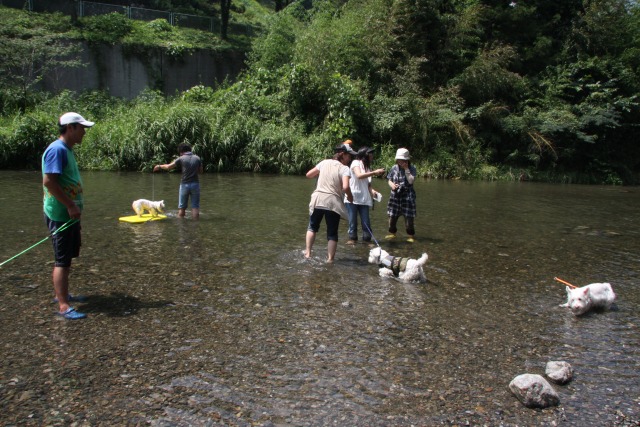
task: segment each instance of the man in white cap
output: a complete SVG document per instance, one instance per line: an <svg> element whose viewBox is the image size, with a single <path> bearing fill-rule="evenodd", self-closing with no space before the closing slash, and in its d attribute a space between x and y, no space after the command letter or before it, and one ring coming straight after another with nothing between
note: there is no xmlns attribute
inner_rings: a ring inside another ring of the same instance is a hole
<svg viewBox="0 0 640 427"><path fill-rule="evenodd" d="M66 319L72 320L85 318L86 314L77 311L69 304L73 302L82 302L85 298L77 295L73 296L69 294L69 276L71 264L71 260L79 255L81 242L80 225L80 219L83 206L83 194L82 181L72 147L81 143L87 127L92 127L94 123L87 120L77 113L69 112L62 115L58 120L59 132L59 138L48 146L42 157L43 190L44 192L43 207L46 223L52 237L55 261L52 276L55 296L59 306L58 314Z"/></svg>

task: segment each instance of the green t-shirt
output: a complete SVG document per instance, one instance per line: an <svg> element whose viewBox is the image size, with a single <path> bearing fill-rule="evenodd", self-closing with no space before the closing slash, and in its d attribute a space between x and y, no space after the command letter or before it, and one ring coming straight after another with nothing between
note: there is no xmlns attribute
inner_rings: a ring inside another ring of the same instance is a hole
<svg viewBox="0 0 640 427"><path fill-rule="evenodd" d="M58 181L64 193L71 198L82 211L83 207L83 196L82 181L73 151L66 146L62 140L58 139L49 145L42 156L42 174L54 174L58 175ZM65 222L70 219L66 206L60 202L52 195L48 192L47 188L43 186L44 194L43 202L44 208L44 212L51 220Z"/></svg>

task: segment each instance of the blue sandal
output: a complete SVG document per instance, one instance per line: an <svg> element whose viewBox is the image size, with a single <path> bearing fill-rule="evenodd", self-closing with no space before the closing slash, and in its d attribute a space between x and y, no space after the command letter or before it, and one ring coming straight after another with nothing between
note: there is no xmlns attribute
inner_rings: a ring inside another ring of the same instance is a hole
<svg viewBox="0 0 640 427"><path fill-rule="evenodd" d="M75 308L71 307L66 310L66 311L61 313L59 312L58 311L58 315L63 317L68 320L74 320L86 318L87 316L86 314L78 312Z"/></svg>

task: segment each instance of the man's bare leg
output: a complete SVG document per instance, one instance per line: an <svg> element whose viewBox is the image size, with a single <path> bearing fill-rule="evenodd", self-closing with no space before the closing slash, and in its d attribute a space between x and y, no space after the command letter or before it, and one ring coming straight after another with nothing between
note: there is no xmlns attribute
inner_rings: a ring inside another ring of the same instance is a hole
<svg viewBox="0 0 640 427"><path fill-rule="evenodd" d="M70 308L68 299L69 295L69 279L70 267L54 267L52 275L54 289L55 295L58 301L59 305L59 309L60 313L63 313Z"/></svg>

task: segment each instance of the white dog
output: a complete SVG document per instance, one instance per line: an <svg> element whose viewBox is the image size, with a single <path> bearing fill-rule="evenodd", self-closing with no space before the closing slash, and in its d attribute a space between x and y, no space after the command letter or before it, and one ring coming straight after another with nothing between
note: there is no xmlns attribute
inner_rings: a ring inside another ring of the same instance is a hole
<svg viewBox="0 0 640 427"><path fill-rule="evenodd" d="M423 270L424 265L428 259L427 253L423 253L419 260L392 256L380 247L377 247L370 250L368 261L370 263L380 265L379 275L382 277L397 278L404 282L419 281L426 282L426 277Z"/></svg>
<svg viewBox="0 0 640 427"><path fill-rule="evenodd" d="M600 308L609 309L616 297L610 284L608 283L593 283L582 287L573 289L566 287L567 295L568 298L566 303L559 306L570 308L573 314L577 316L584 314L593 308Z"/></svg>
<svg viewBox="0 0 640 427"><path fill-rule="evenodd" d="M164 213L165 206L164 201L152 201L144 199L139 199L132 202L132 207L138 216L141 216L145 210L149 212L153 217L157 217L159 213Z"/></svg>

